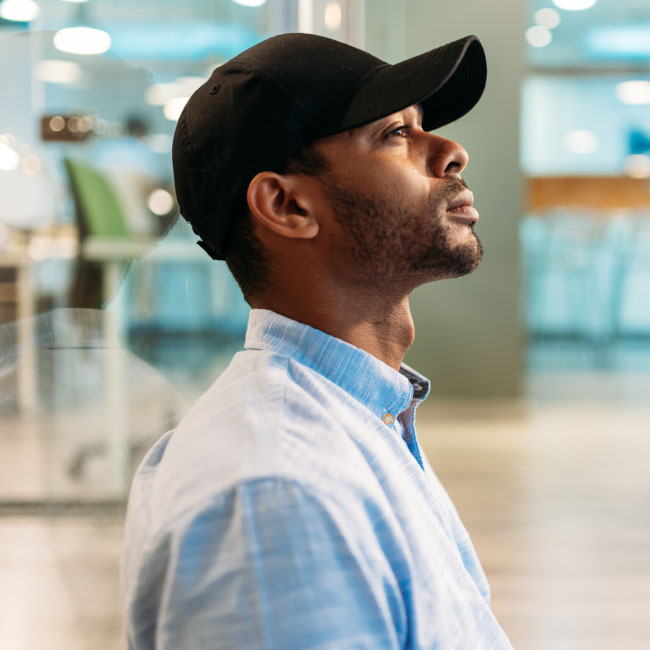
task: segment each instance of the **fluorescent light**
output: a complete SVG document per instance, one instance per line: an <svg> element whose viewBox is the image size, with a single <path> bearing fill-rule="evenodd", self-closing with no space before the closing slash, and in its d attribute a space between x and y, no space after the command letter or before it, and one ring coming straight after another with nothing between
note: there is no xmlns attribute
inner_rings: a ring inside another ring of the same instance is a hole
<svg viewBox="0 0 650 650"><path fill-rule="evenodd" d="M650 56L650 23L618 25L614 27L606 27L594 28L587 32L583 38L585 52L591 57L600 58L633 59L646 61Z"/></svg>
<svg viewBox="0 0 650 650"><path fill-rule="evenodd" d="M639 105L650 104L650 81L640 80L633 80L619 83L616 88L616 97L623 103L631 105Z"/></svg>
<svg viewBox="0 0 650 650"><path fill-rule="evenodd" d="M313 33L314 29L314 0L298 0L298 32L305 33Z"/></svg>
<svg viewBox="0 0 650 650"><path fill-rule="evenodd" d="M598 150L599 144L599 140L597 134L592 131L586 130L573 130L565 134L564 139L565 148L571 153L581 155L591 154Z"/></svg>
<svg viewBox="0 0 650 650"><path fill-rule="evenodd" d="M243 6L250 7L258 7L262 5L267 1L265 0L233 0L235 3Z"/></svg>
<svg viewBox="0 0 650 650"><path fill-rule="evenodd" d="M535 12L534 17L537 24L548 29L552 29L558 26L561 20L559 14L554 9L548 8L544 8Z"/></svg>
<svg viewBox="0 0 650 650"><path fill-rule="evenodd" d="M50 83L65 84L75 83L82 77L82 68L77 62L52 59L47 59L36 62L34 69L34 74L39 80Z"/></svg>
<svg viewBox="0 0 650 650"><path fill-rule="evenodd" d="M40 10L38 4L32 0L3 0L0 4L0 17L7 20L21 22L29 22L35 19L38 15Z"/></svg>
<svg viewBox="0 0 650 650"><path fill-rule="evenodd" d="M56 48L64 52L76 54L93 55L105 53L110 48L111 42L110 35L106 32L101 30L88 27L71 27L59 30L54 36L53 42Z"/></svg>
<svg viewBox="0 0 650 650"><path fill-rule="evenodd" d="M554 4L560 8L566 10L574 11L583 10L590 8L595 5L597 0L553 0Z"/></svg>
<svg viewBox="0 0 650 650"><path fill-rule="evenodd" d="M537 25L526 30L525 35L527 41L531 46L540 48L548 45L552 40L551 32L547 28Z"/></svg>
<svg viewBox="0 0 650 650"><path fill-rule="evenodd" d="M7 144L0 142L0 170L5 171L13 171L20 165L20 158L17 152Z"/></svg>
<svg viewBox="0 0 650 650"><path fill-rule="evenodd" d="M175 97L168 100L165 104L163 110L164 116L171 121L177 121L179 118L185 105L189 99L189 97Z"/></svg>

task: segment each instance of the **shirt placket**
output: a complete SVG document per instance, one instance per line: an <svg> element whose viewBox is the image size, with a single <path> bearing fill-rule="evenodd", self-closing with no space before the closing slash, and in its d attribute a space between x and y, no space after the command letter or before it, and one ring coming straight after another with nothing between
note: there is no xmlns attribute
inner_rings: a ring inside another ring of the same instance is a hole
<svg viewBox="0 0 650 650"><path fill-rule="evenodd" d="M424 467L417 440L414 427L415 417L415 409L420 400L418 398L414 398L408 408L399 415L399 419L402 425L404 432L404 439L409 450L424 472Z"/></svg>

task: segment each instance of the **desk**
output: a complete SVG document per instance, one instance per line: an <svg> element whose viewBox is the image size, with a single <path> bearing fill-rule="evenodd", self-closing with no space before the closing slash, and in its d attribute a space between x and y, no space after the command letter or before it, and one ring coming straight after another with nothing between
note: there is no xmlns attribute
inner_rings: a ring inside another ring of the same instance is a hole
<svg viewBox="0 0 650 650"><path fill-rule="evenodd" d="M106 376L105 411L107 415L107 441L110 471L107 488L112 497L123 498L128 491L129 481L128 435L129 427L127 412L126 380L121 355L123 351L120 346L123 319L118 305L117 313L107 314L104 336L110 344L106 352ZM99 237L89 237L81 244L81 253L85 259L102 264L102 287L104 302L108 301L116 290L121 279L122 268L125 262L134 259L144 262L157 262L205 260L205 254L193 241L181 240L169 240L165 241Z"/></svg>
<svg viewBox="0 0 650 650"><path fill-rule="evenodd" d="M105 302L109 299L117 287L120 280L120 273L124 262L133 259L157 262L205 260L207 255L192 241L184 240L169 240L165 241L99 237L89 237L83 241L81 250L84 258L88 260L102 263L103 267L102 275L103 295Z"/></svg>
<svg viewBox="0 0 650 650"><path fill-rule="evenodd" d="M18 346L17 355L17 397L19 410L26 414L33 413L36 405L36 369L35 346L34 293L32 270L33 261L26 251L0 251L0 268L14 269L16 273L15 290L14 300L17 306L17 342Z"/></svg>

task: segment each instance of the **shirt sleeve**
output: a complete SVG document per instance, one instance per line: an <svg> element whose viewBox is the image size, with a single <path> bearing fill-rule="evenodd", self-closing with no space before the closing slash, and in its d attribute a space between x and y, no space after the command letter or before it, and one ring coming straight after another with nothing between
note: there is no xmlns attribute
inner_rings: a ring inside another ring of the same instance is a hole
<svg viewBox="0 0 650 650"><path fill-rule="evenodd" d="M166 573L160 583L155 626L157 650L232 650L262 649L295 650L398 649L406 644L406 614L399 586L379 548L369 548L378 541L328 499L320 498L296 482L276 479L260 479L237 486L194 517L164 545L166 558L156 557L153 564Z"/></svg>

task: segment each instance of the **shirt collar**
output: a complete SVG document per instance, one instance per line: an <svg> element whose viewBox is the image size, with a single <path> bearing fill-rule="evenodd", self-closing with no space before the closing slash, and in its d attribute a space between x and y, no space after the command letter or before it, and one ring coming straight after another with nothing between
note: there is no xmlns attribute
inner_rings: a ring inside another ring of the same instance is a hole
<svg viewBox="0 0 650 650"><path fill-rule="evenodd" d="M246 349L265 349L289 356L298 362L314 370L337 385L370 410L387 424L391 424L399 413L407 409L414 399L419 402L429 394L429 380L403 363L398 372L365 351L321 331L268 310L254 309L250 313L245 345Z"/></svg>

